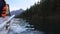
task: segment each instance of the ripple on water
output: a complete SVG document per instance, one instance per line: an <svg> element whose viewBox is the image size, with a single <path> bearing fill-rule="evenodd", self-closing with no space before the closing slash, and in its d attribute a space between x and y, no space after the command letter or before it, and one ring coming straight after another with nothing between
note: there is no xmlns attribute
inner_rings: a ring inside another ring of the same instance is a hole
<svg viewBox="0 0 60 34"><path fill-rule="evenodd" d="M15 18L11 20L11 23L9 27L10 27L9 32L9 34L43 34L43 32L41 32L34 30L32 31L30 27L30 29L25 26L29 26L31 25L27 22L26 21L26 20L21 19L17 19ZM8 18L8 17L7 16L7 18Z"/></svg>

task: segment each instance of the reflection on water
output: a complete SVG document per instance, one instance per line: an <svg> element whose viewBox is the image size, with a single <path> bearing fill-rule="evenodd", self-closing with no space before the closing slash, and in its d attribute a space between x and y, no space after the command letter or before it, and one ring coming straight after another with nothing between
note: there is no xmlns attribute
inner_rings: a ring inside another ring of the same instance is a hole
<svg viewBox="0 0 60 34"><path fill-rule="evenodd" d="M28 22L26 22L26 20L15 18L12 19L9 27L10 27L9 32L8 34L43 34L43 32L39 32L40 31L34 30L33 25L30 25ZM30 26L32 26L30 27ZM31 28L32 27L32 28ZM4 30L4 29L3 29ZM4 31L5 32L5 31Z"/></svg>

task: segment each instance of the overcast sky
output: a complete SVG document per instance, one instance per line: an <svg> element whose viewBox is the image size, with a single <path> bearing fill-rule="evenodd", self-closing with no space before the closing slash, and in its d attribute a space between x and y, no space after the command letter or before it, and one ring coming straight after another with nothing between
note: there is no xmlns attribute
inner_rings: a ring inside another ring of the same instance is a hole
<svg viewBox="0 0 60 34"><path fill-rule="evenodd" d="M21 9L21 8L25 10L35 3L41 0L6 0L6 3L9 4L10 8L10 11Z"/></svg>

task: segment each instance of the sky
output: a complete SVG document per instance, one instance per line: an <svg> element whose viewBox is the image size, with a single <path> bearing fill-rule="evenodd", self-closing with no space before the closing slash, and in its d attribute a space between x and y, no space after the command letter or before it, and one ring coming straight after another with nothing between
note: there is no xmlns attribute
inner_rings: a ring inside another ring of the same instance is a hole
<svg viewBox="0 0 60 34"><path fill-rule="evenodd" d="M9 4L10 10L10 11L22 9L25 10L28 8L30 8L30 6L31 6L38 2L39 1L41 0L6 0L6 3Z"/></svg>

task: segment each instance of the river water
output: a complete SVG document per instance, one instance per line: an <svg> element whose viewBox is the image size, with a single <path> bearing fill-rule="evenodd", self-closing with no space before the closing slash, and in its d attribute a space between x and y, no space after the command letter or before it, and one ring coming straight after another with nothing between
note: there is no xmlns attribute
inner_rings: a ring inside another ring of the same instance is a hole
<svg viewBox="0 0 60 34"><path fill-rule="evenodd" d="M34 26L29 24L29 22L26 22L26 20L20 19L19 18L15 18L11 20L11 25L10 25L10 34L43 34L43 32L39 32L40 31L34 30L34 28L30 28L29 26L33 27ZM28 26L28 27L25 26ZM29 27L29 28L28 27Z"/></svg>
<svg viewBox="0 0 60 34"><path fill-rule="evenodd" d="M26 20L20 19L19 18L14 18L11 20L10 26L9 26L9 33L8 34L45 34L42 31L38 31L33 28L33 25L30 25L29 22L26 22ZM30 27L30 26L32 26ZM32 28L31 27L32 27Z"/></svg>

